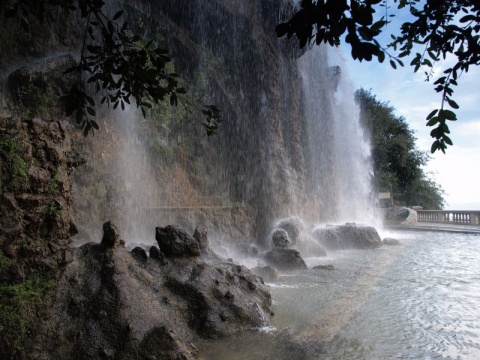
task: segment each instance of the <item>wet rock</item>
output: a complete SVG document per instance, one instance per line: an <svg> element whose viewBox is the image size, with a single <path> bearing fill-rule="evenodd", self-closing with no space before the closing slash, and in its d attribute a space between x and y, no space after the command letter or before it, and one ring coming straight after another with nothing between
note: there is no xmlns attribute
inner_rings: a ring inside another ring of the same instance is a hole
<svg viewBox="0 0 480 360"><path fill-rule="evenodd" d="M279 271L274 268L270 266L266 266L262 267L256 267L250 270L254 273L254 274L261 277L264 281L268 282L272 282L278 280L279 276Z"/></svg>
<svg viewBox="0 0 480 360"><path fill-rule="evenodd" d="M328 250L349 249L363 249L376 248L381 246L381 240L378 233L374 227L363 225L357 225L348 223L350 224L342 225L328 226L324 228L317 228L313 233L313 237L323 246Z"/></svg>
<svg viewBox="0 0 480 360"><path fill-rule="evenodd" d="M307 267L299 252L297 250L277 247L275 247L264 255L264 259L266 263L280 270L296 270L307 269Z"/></svg>
<svg viewBox="0 0 480 360"><path fill-rule="evenodd" d="M210 266L205 263L191 263L187 267L190 271L175 271L169 272L166 278L165 286L187 302L189 311L185 313L191 327L199 334L206 337L215 337L224 336L249 327L262 327L269 318L271 299L268 289L261 279L253 274L243 266L218 261Z"/></svg>
<svg viewBox="0 0 480 360"><path fill-rule="evenodd" d="M286 231L282 229L278 229L273 232L272 237L272 241L275 247L282 248L287 248L291 243L287 231Z"/></svg>
<svg viewBox="0 0 480 360"><path fill-rule="evenodd" d="M385 238L382 240L382 244L385 245L391 245L396 246L394 245L399 245L401 244L399 240L392 238Z"/></svg>
<svg viewBox="0 0 480 360"><path fill-rule="evenodd" d="M147 261L148 257L146 251L141 247L135 247L131 252L134 257L142 261Z"/></svg>
<svg viewBox="0 0 480 360"><path fill-rule="evenodd" d="M168 264L168 260L165 257L165 256L157 247L153 246L149 249L150 258L154 259L159 261L161 265L166 265Z"/></svg>
<svg viewBox="0 0 480 360"><path fill-rule="evenodd" d="M303 223L299 218L295 217L292 217L281 221L277 226L279 229L283 229L287 232L292 245L296 245L299 242L301 233L302 232L304 228L304 224Z"/></svg>
<svg viewBox="0 0 480 360"><path fill-rule="evenodd" d="M156 261L146 261L141 264L123 247L109 248L97 243L90 243L74 249L74 260L66 265L58 284L58 290L35 338L35 347L40 358L56 359L83 358L98 360L107 357L136 360L153 359L174 360L195 358L196 348L190 344L190 340L202 337L219 337L229 335L239 331L267 325L271 315L271 299L268 288L261 279L243 266L217 261L204 262L198 257L183 257L173 258L165 265L160 267ZM53 333L46 329L57 329ZM160 251L151 249L152 254Z"/></svg>
<svg viewBox="0 0 480 360"><path fill-rule="evenodd" d="M333 270L336 268L333 265L329 264L325 265L318 265L313 267L312 269L317 270Z"/></svg>
<svg viewBox="0 0 480 360"><path fill-rule="evenodd" d="M117 228L111 221L108 221L103 224L103 233L104 231L103 237L101 243L103 245L110 248L119 245L120 240L120 236L119 232Z"/></svg>
<svg viewBox="0 0 480 360"><path fill-rule="evenodd" d="M206 229L202 226L198 226L195 230L193 236L194 239L196 239L199 245L201 253L209 249L208 234Z"/></svg>
<svg viewBox="0 0 480 360"><path fill-rule="evenodd" d="M156 231L155 238L158 243L160 249L166 257L183 257L200 256L200 246L198 241L179 227L175 225L169 225L165 227L156 227Z"/></svg>

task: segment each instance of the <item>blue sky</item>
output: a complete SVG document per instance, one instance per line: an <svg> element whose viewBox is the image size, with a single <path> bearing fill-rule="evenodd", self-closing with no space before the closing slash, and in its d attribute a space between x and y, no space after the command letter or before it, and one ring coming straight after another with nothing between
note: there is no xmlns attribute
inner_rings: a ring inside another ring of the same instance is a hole
<svg viewBox="0 0 480 360"><path fill-rule="evenodd" d="M459 121L449 123L452 138L454 145L448 148L446 154L435 152L425 170L432 173L432 177L444 190L447 203L446 209L453 209L462 210L473 209L480 210L480 81L480 68L471 68L468 73L462 75L459 81L459 86L455 89L454 98L461 108L456 111ZM404 117L415 132L417 139L417 147L422 150L429 151L433 139L430 136L431 128L426 127L425 119L431 110L438 108L441 98L434 90L433 81L425 82L425 76L423 70L415 73L405 60L406 67L395 70L386 62L382 64L375 60L371 62L363 62L353 61L348 53L344 55L349 73L357 88L371 89L378 100L388 102L396 109L396 114ZM446 66L436 66L435 74L439 75Z"/></svg>

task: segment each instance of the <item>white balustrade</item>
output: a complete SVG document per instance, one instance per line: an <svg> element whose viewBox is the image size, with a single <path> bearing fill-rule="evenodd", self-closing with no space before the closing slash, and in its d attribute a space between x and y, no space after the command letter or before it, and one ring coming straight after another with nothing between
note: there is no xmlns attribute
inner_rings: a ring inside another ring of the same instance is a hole
<svg viewBox="0 0 480 360"><path fill-rule="evenodd" d="M480 225L480 211L468 211L446 210L417 210L418 222L433 222L444 223L459 224L476 225Z"/></svg>

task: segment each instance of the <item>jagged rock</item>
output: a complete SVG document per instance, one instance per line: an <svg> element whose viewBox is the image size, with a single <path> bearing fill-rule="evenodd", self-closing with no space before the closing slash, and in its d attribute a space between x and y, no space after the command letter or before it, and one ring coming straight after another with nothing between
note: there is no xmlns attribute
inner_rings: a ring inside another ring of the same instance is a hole
<svg viewBox="0 0 480 360"><path fill-rule="evenodd" d="M275 247L264 255L264 260L270 265L280 270L292 270L307 269L307 267L299 252L297 250L284 248Z"/></svg>
<svg viewBox="0 0 480 360"><path fill-rule="evenodd" d="M382 240L382 244L385 245L400 245L400 241L396 240L398 239L390 238L385 238Z"/></svg>
<svg viewBox="0 0 480 360"><path fill-rule="evenodd" d="M104 232L101 244L107 247L114 247L120 244L120 236L119 232L117 228L111 221L108 221L103 224L103 232Z"/></svg>
<svg viewBox="0 0 480 360"><path fill-rule="evenodd" d="M202 226L198 226L195 230L193 236L194 239L196 239L199 245L200 249L201 252L206 250L209 249L208 234L206 229Z"/></svg>
<svg viewBox="0 0 480 360"><path fill-rule="evenodd" d="M163 228L161 227L156 227L155 239L157 240L159 247L166 257L179 257L200 256L200 246L198 241L182 229L175 225L169 225Z"/></svg>
<svg viewBox="0 0 480 360"><path fill-rule="evenodd" d="M274 268L270 266L266 266L262 267L256 267L250 270L256 275L259 276L265 281L270 282L278 280L279 276L279 271Z"/></svg>
<svg viewBox="0 0 480 360"><path fill-rule="evenodd" d="M333 265L329 264L325 265L318 265L313 267L312 269L317 270L333 270L335 269Z"/></svg>
<svg viewBox="0 0 480 360"><path fill-rule="evenodd" d="M148 257L146 251L141 247L135 247L131 252L133 256L142 261L147 261Z"/></svg>
<svg viewBox="0 0 480 360"><path fill-rule="evenodd" d="M318 228L313 232L313 236L321 245L330 250L347 249L351 248L354 249L362 249L375 248L381 246L381 239L374 227L364 225L346 224L347 225L328 226L324 228Z"/></svg>
<svg viewBox="0 0 480 360"><path fill-rule="evenodd" d="M283 229L287 232L292 245L294 245L298 243L300 239L300 236L301 232L304 228L304 226L302 222L299 218L295 217L292 217L281 221L277 226L279 229Z"/></svg>
<svg viewBox="0 0 480 360"><path fill-rule="evenodd" d="M272 237L272 241L275 247L283 248L287 248L291 243L287 231L286 231L282 229L278 229L273 232Z"/></svg>
<svg viewBox="0 0 480 360"><path fill-rule="evenodd" d="M153 246L149 249L150 258L155 259L159 261L161 265L166 265L168 264L168 260L165 257L165 256L157 247Z"/></svg>
<svg viewBox="0 0 480 360"><path fill-rule="evenodd" d="M90 243L74 249L74 261L66 265L50 308L32 342L40 358L57 360L71 358L100 360L106 357L132 360L157 359L167 360L194 359L196 350L190 343L204 337L219 337L229 335L241 330L265 326L270 318L271 298L267 287L261 279L242 266L216 261L203 262L199 257L173 258L166 266L161 266L156 259L148 259L140 265L124 247L110 249L100 244Z"/></svg>

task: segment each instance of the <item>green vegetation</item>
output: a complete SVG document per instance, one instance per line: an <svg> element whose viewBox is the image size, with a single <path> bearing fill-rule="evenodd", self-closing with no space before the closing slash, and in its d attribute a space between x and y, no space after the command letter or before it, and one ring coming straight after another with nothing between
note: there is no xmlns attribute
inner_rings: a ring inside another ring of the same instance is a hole
<svg viewBox="0 0 480 360"><path fill-rule="evenodd" d="M42 308L48 299L48 293L56 281L48 273L39 273L32 270L25 278L24 280L18 283L4 282L0 281L0 326L8 330L8 335L11 346L13 350L13 356L23 348L28 334L35 322ZM0 249L0 275L2 275L13 262L5 256Z"/></svg>
<svg viewBox="0 0 480 360"><path fill-rule="evenodd" d="M361 120L371 132L372 152L376 184L379 192L392 192L396 204L410 206L419 205L427 209L441 209L444 205L443 192L440 186L434 182L422 168L429 160L428 154L419 151L416 147L414 134L403 117L399 117L394 114L394 108L377 100L371 92L361 89L356 92L356 98L361 110Z"/></svg>
<svg viewBox="0 0 480 360"><path fill-rule="evenodd" d="M16 138L10 138L0 142L0 154L5 162L4 167L8 173L9 179L7 183L2 186L5 188L0 190L16 191L24 187L28 181L28 165L21 155L20 151L21 149L21 142Z"/></svg>
<svg viewBox="0 0 480 360"><path fill-rule="evenodd" d="M375 57L382 63L388 55L392 67L403 66L403 61L411 56L410 64L416 73L422 66L426 69L425 73L427 82L433 75L434 65L443 60L447 68L434 83L435 91L441 94L441 105L427 116L427 126L435 127L431 132L431 136L435 139L431 148L432 153L439 149L444 153L448 145L453 145L448 135L450 131L446 121L458 120L453 110L460 108L453 98L453 87L458 85L457 81L463 73L468 72L470 66L480 65L480 5L478 0L393 0L398 12L403 14L409 20L402 24L399 31L400 35L392 35L393 41L387 45L381 45L378 40L381 33L389 22L389 18L395 15L395 10L391 9L392 1L372 0L343 0L329 1L302 0L300 9L288 21L277 26L276 31L279 37L296 35L302 48L311 43L326 43L337 47L345 33L345 42L351 46L351 54L354 59L370 61ZM452 59L455 63L449 68Z"/></svg>
<svg viewBox="0 0 480 360"><path fill-rule="evenodd" d="M100 128L95 120L96 112L96 100L88 94L93 93L101 97L101 104L124 110L132 97L145 116L147 109L168 98L171 106L177 106L180 98L186 94L186 88L179 86L178 75L170 70L169 65L171 61L167 49L161 48L153 39L147 42L139 36L133 33L125 21L121 22L124 10L119 10L111 17L104 8L105 0L51 0L37 1L27 0L25 1L11 2L0 8L6 17L18 19L26 33L30 30L30 21L33 17L41 22L45 21L54 22L54 14L61 10L65 16L72 12L78 13L84 22L84 31L79 64L65 71L65 73L76 73L76 81L67 94L61 97L67 116L74 115L76 121L82 128L85 136ZM221 121L220 110L214 105L204 105L201 111L206 119L202 123L208 135L214 135Z"/></svg>

